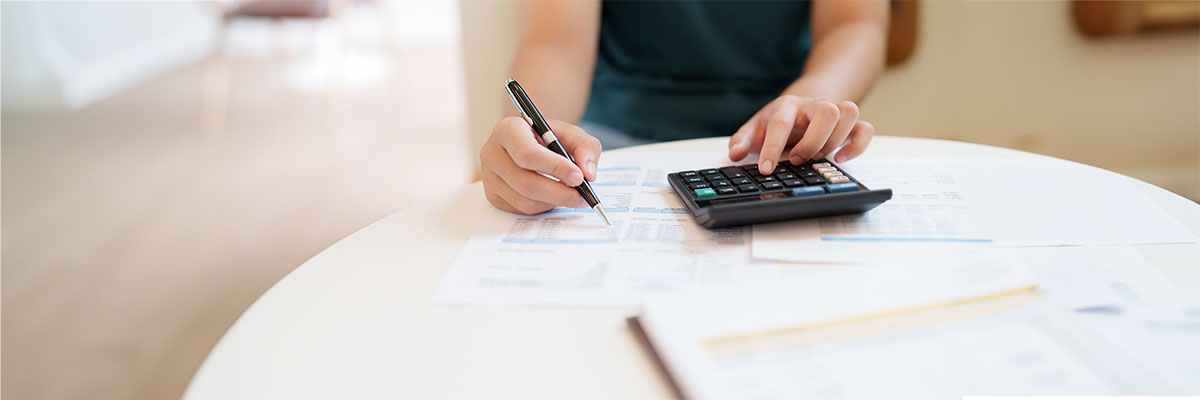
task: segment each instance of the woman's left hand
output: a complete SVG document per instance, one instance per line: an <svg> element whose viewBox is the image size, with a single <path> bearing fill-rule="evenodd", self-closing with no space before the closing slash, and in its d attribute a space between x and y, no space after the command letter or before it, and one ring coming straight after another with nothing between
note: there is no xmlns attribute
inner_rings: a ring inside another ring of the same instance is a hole
<svg viewBox="0 0 1200 400"><path fill-rule="evenodd" d="M859 107L852 101L843 101L835 104L829 101L792 95L783 95L764 106L730 138L729 159L739 161L755 150L760 154L759 167L761 174L771 174L786 150L790 148L786 156L795 165L810 159L819 159L833 156L835 161L840 163L854 158L864 153L874 134L874 128L869 122L859 120Z"/></svg>

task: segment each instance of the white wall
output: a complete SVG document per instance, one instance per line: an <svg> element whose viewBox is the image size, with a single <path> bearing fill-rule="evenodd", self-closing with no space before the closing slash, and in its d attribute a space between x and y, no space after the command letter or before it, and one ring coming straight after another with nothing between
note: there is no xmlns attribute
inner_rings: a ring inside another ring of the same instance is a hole
<svg viewBox="0 0 1200 400"><path fill-rule="evenodd" d="M200 2L139 2L104 1L100 2L3 2L0 6L0 56L3 90L2 105L4 112L50 109L79 109L172 68L201 59L209 54L216 37L219 21L217 9Z"/></svg>
<svg viewBox="0 0 1200 400"><path fill-rule="evenodd" d="M1195 199L1200 199L1200 34L1194 30L1115 39L1091 40L1078 35L1070 18L1070 2L982 2L924 1L921 9L920 36L915 55L905 64L889 69L863 105L864 118L874 123L881 134L955 139L1014 148L1065 158L1122 172L1151 182Z"/></svg>
<svg viewBox="0 0 1200 400"><path fill-rule="evenodd" d="M468 126L472 157L478 170L479 164L478 153L493 127L502 115L501 106L504 94L503 83L506 78L516 51L520 2L513 0L459 0L460 21L462 32L462 44L468 103L469 122Z"/></svg>

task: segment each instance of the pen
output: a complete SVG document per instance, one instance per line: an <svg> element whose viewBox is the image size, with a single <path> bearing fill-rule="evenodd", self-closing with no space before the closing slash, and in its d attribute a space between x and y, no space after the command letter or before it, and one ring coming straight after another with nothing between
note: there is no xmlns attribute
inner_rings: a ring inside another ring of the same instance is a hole
<svg viewBox="0 0 1200 400"><path fill-rule="evenodd" d="M525 119L530 123L534 130L542 139L550 150L566 158L574 163L573 159L563 147L552 130L523 89L514 79L510 78L505 83L506 91L516 107ZM602 217L606 224L612 224L589 183L584 179L582 183L575 188L590 207Z"/></svg>

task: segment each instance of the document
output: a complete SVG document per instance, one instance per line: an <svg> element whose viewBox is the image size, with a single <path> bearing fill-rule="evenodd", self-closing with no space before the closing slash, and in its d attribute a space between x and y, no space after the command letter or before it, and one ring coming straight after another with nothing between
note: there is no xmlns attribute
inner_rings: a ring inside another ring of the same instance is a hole
<svg viewBox="0 0 1200 400"><path fill-rule="evenodd" d="M718 286L777 279L779 271L771 264L750 265L748 227L709 230L694 223L685 207L666 183L666 174L675 171L729 165L723 154L618 152L605 154L600 161L597 180L592 185L614 224L608 226L589 209L557 208L541 215L526 216L493 210L461 252L440 284L433 300L438 303L485 305L527 305L634 306L645 293L671 292L690 287Z"/></svg>
<svg viewBox="0 0 1200 400"><path fill-rule="evenodd" d="M648 297L634 325L644 334L676 386L689 398L958 399L965 395L1049 395L1174 394L1198 391L1200 384L1186 379L1200 364L1200 354L1190 348L1167 355L1158 339L1176 347L1200 341L1200 329L1173 328L1169 332L1120 337L1096 330L1096 317L1115 333L1139 329L1146 323L1129 318L1074 313L1059 304L1052 288L1024 291L1034 280L1019 268L1006 268L1001 257L998 262L976 264L853 266L774 283Z"/></svg>
<svg viewBox="0 0 1200 400"><path fill-rule="evenodd" d="M1130 178L1083 165L1048 159L862 159L842 167L870 188L892 188L894 198L867 213L759 225L754 227L752 253L755 259L804 262L867 263L914 257L930 252L959 252L982 246L1052 246L1194 243L1197 238L1144 194Z"/></svg>
<svg viewBox="0 0 1200 400"><path fill-rule="evenodd" d="M1053 298L1065 311L1080 313L1103 313L1112 311L1175 306L1186 301L1181 291L1130 246L1104 246L1100 247L1051 247L997 248L980 254L992 258L995 263L1017 267L1039 282L1040 289Z"/></svg>

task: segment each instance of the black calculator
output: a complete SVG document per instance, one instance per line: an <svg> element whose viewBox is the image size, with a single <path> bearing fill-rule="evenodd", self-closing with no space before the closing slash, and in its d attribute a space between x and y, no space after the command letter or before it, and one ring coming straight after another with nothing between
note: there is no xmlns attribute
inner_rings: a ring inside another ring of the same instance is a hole
<svg viewBox="0 0 1200 400"><path fill-rule="evenodd" d="M784 159L769 176L761 174L757 165L747 165L684 171L668 174L668 182L687 207L697 223L709 228L717 228L813 217L866 212L892 198L892 189L869 189L829 160L819 159L794 165Z"/></svg>

